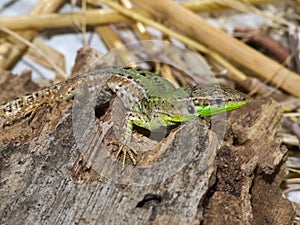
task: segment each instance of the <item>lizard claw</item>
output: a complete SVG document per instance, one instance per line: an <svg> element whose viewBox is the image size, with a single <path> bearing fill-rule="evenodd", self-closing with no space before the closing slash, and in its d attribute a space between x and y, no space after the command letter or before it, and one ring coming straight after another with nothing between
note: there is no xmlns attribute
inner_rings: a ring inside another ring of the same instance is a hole
<svg viewBox="0 0 300 225"><path fill-rule="evenodd" d="M127 156L128 155L134 166L137 162L136 159L137 151L128 147L125 145L119 142L111 142L111 144L119 146L119 148L116 154L116 158L118 159L122 153L122 170L124 170L126 158Z"/></svg>

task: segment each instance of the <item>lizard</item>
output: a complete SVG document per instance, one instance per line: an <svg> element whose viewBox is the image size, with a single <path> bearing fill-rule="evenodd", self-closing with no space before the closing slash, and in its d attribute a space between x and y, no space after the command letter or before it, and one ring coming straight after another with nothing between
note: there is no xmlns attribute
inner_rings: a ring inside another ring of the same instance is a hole
<svg viewBox="0 0 300 225"><path fill-rule="evenodd" d="M134 68L111 68L96 70L82 74L57 84L50 86L0 105L0 122L3 121L3 128L11 125L27 117L31 119L42 105L52 105L56 102L68 101L74 97L79 85L82 80L87 83L88 91L96 94L98 104L102 104L110 101L113 95L118 96L127 110L125 117L125 122L121 132L120 140L111 143L119 146L116 155L116 159L122 155L122 163L124 167L127 154L134 165L137 163L135 158L137 151L129 147L133 131L133 126L136 125L147 129L151 131L178 123L183 122L199 117L208 117L237 109L245 105L248 101L248 96L243 93L225 86L217 84L202 85L193 87L183 87L175 88L169 81L162 77L149 71L132 69Z"/></svg>

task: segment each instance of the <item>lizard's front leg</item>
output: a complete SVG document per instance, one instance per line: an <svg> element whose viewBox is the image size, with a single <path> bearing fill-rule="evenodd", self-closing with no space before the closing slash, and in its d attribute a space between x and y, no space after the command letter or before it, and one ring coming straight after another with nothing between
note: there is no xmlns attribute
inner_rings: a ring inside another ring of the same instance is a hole
<svg viewBox="0 0 300 225"><path fill-rule="evenodd" d="M126 159L127 155L128 155L134 166L137 162L136 158L137 154L136 150L130 147L131 140L132 138L133 128L133 124L135 124L144 128L146 123L147 124L145 115L135 112L127 112L125 118L124 123L122 126L121 130L121 134L118 141L111 142L111 144L113 144L119 146L118 150L116 154L116 158L118 158L122 155L122 169L124 169Z"/></svg>

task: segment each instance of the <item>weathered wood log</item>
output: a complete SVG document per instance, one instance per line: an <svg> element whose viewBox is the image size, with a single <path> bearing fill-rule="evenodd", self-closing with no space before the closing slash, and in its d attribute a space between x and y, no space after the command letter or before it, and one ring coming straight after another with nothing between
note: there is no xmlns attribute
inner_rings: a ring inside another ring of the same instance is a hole
<svg viewBox="0 0 300 225"><path fill-rule="evenodd" d="M227 130L224 143L220 146L216 134L208 129L207 125L199 120L191 121L171 130L167 137L157 140L152 140L138 132L134 133L133 144L142 150L150 148L149 151L139 152L137 166L133 168L127 160L124 172L120 170L120 162L114 158L114 148L108 144L117 137L118 123L122 120L120 103L115 99L100 119L95 118L95 138L83 146L73 128L79 127L75 124L72 108L73 101L60 104L50 109L46 106L41 108L31 123L22 121L0 131L0 198L0 224L201 224L290 224L294 216L294 212L290 202L281 195L280 185L285 173L285 162L287 150L281 144L281 140L276 135L280 127L281 111L277 103L269 99L258 100L231 114L227 123ZM92 50L81 51L79 59L87 59ZM95 151L99 139L107 151ZM111 164L107 165L103 155L110 156ZM104 123L108 123L114 121L114 126L107 126L105 131ZM88 158L93 153L95 157ZM0 98L6 93L2 92Z"/></svg>

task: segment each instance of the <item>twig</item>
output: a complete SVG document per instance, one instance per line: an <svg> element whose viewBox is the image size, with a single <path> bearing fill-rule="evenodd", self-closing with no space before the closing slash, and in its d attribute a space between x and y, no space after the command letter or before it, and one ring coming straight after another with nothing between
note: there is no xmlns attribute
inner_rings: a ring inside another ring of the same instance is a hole
<svg viewBox="0 0 300 225"><path fill-rule="evenodd" d="M258 30L248 29L235 29L235 35L246 39L246 42L251 42L255 43L263 48L273 55L277 60L280 63L284 63L286 59L287 59L289 54L286 48L279 42L268 35Z"/></svg>

